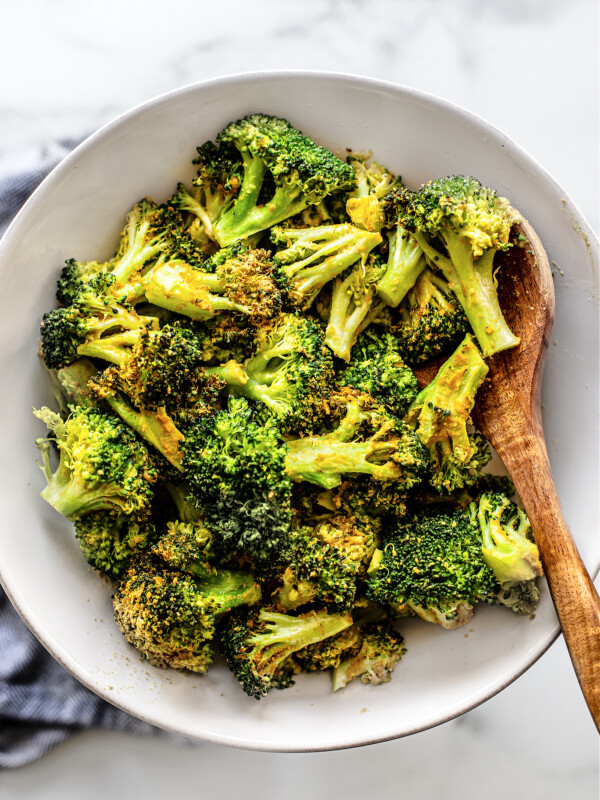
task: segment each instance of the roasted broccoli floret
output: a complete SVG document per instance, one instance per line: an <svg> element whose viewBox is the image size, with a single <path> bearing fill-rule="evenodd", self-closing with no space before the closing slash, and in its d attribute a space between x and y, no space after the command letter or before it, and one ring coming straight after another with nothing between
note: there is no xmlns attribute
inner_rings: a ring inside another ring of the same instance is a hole
<svg viewBox="0 0 600 800"><path fill-rule="evenodd" d="M213 659L212 642L217 621L227 612L241 605L252 605L260 600L260 589L249 572L217 570L215 574L198 580L185 573L162 568L147 556L134 559L116 590L113 599L115 619L126 640L136 648L144 658L157 667L170 667L201 673L206 672Z"/></svg>
<svg viewBox="0 0 600 800"><path fill-rule="evenodd" d="M150 269L144 278L144 288L146 299L155 305L197 321L206 320L224 312L234 312L246 316L253 321L261 322L278 314L281 307L281 294L274 277L274 270L269 253L265 250L248 248L240 243L236 243L199 264L191 265L182 259L160 260Z"/></svg>
<svg viewBox="0 0 600 800"><path fill-rule="evenodd" d="M427 455L415 434L406 424L388 413L368 395L349 389L342 389L333 400L336 406L339 423L333 431L317 436L308 436L287 441L288 453L286 459L286 467L289 474L294 480L310 481L328 489L340 485L343 475L367 474L379 481L395 481L407 488L421 481L427 462Z"/></svg>
<svg viewBox="0 0 600 800"><path fill-rule="evenodd" d="M313 430L323 417L325 402L329 397L334 384L333 360L330 353L324 345L324 334L321 326L316 320L291 314L281 314L271 326L265 326L257 332L255 352L241 365L233 359L219 367L208 368L207 372L223 380L234 394L262 403L278 422L283 431L298 430L305 432Z"/></svg>
<svg viewBox="0 0 600 800"><path fill-rule="evenodd" d="M124 336L109 337L98 343L98 352L87 353L99 357L105 352L105 358L118 366L104 371L96 380L96 392L101 393L102 386L109 392L117 390L125 393L137 407L152 410L160 408L186 408L202 403L215 403L223 384L217 378L206 373L203 368L204 356L202 345L192 330L179 326L167 324L158 330L144 328Z"/></svg>
<svg viewBox="0 0 600 800"><path fill-rule="evenodd" d="M482 467L489 461L491 454L485 438L479 433L469 433L467 428L478 388L488 372L488 368L471 336L467 335L451 357L444 363L431 383L420 392L409 410L407 418L423 445L429 449L431 468L429 483L440 492L449 492L466 485L476 479Z"/></svg>
<svg viewBox="0 0 600 800"><path fill-rule="evenodd" d="M75 305L51 310L43 315L40 331L42 353L46 366L51 369L60 369L74 362L81 356L96 356L97 353L110 360L110 349L105 350L108 356L104 356L103 346L106 339L125 331L131 332L138 331L147 326L155 327L155 318L141 316L134 310L117 305L92 294L88 296L81 293Z"/></svg>
<svg viewBox="0 0 600 800"><path fill-rule="evenodd" d="M293 658L303 671L307 672L319 670L329 670L339 666L342 660L354 656L360 648L362 641L362 634L359 626L354 624L338 634L306 647L296 652Z"/></svg>
<svg viewBox="0 0 600 800"><path fill-rule="evenodd" d="M363 524L368 521L375 528L376 532L381 528L383 519L390 517L396 520L401 519L407 512L407 505L414 491L417 491L422 484L417 484L415 489L406 486L404 482L376 480L372 477L363 475L349 480L344 480L338 488L332 498L334 507L344 514L355 516Z"/></svg>
<svg viewBox="0 0 600 800"><path fill-rule="evenodd" d="M41 494L44 499L65 517L72 520L94 511L107 510L142 518L148 515L158 473L146 447L117 416L97 409L81 406L75 407L66 421L45 406L34 414L45 423L53 435L53 439L37 439L36 443L42 454L43 468L48 484ZM59 461L56 471L52 471L50 453L53 442L57 445Z"/></svg>
<svg viewBox="0 0 600 800"><path fill-rule="evenodd" d="M386 268L377 285L377 293L389 306L396 307L401 302L407 293L413 286L425 266L425 260L422 249L417 240L400 220L398 209L402 209L403 205L410 196L410 192L402 187L396 187L388 194L383 203L383 210L387 231L388 256Z"/></svg>
<svg viewBox="0 0 600 800"><path fill-rule="evenodd" d="M171 236L169 228L165 223L164 210L150 199L142 199L129 212L115 256L107 262L99 263L95 261L85 262L72 259L67 260L58 281L57 298L64 306L69 306L77 302L82 292L88 294L92 292L111 299L111 302L134 302L143 296L140 274L147 265L155 260L165 249L172 250Z"/></svg>
<svg viewBox="0 0 600 800"><path fill-rule="evenodd" d="M382 200L392 189L400 184L400 179L395 177L387 168L370 159L370 154L353 153L347 157L348 163L354 168L357 184L356 188L351 194L346 205L347 212L354 224L369 231L380 231L384 222L384 217Z"/></svg>
<svg viewBox="0 0 600 800"><path fill-rule="evenodd" d="M501 350L516 346L520 340L508 328L498 302L494 257L497 251L509 249L511 227L522 219L506 200L471 177L454 176L430 181L414 193L404 193L397 203L399 220L412 234L431 263L445 275L451 289L456 295L471 325L484 356L489 356Z"/></svg>
<svg viewBox="0 0 600 800"><path fill-rule="evenodd" d="M416 614L427 621L437 623L446 628L454 628L465 623L472 617L474 604L494 594L496 583L492 570L483 561L479 532L471 523L469 515L464 510L449 514L417 514L409 522L399 525L393 533L387 537L381 550L376 551L371 564L367 581L367 596L380 604L389 606L401 614Z"/></svg>
<svg viewBox="0 0 600 800"><path fill-rule="evenodd" d="M134 517L109 511L95 511L75 520L76 537L79 542L81 549L89 564L109 578L116 579L122 575L132 557L147 548L156 537L156 529L154 523L148 520L139 520Z"/></svg>
<svg viewBox="0 0 600 800"><path fill-rule="evenodd" d="M317 145L290 125L286 120L262 114L254 114L229 124L217 137L218 147L206 144L198 159L208 172L207 178L199 175L198 185L206 191L205 186L216 196L216 205L222 204L215 217L207 210L212 235L222 247L265 230L319 202L327 196L354 188L356 182L353 169L324 148ZM237 161L229 166L234 148L238 154Z"/></svg>
<svg viewBox="0 0 600 800"><path fill-rule="evenodd" d="M338 383L342 386L348 386L369 394L384 405L391 413L399 417L403 417L418 394L417 380L413 372L403 361L396 338L388 333L376 333L366 331L360 334L353 349L350 364L338 372Z"/></svg>
<svg viewBox="0 0 600 800"><path fill-rule="evenodd" d="M253 421L253 409L245 398L230 398L226 409L202 416L188 429L182 446L185 477L208 528L214 536L216 549L248 558L264 565L282 564L289 554L289 537L291 517L291 481L285 470L286 447L281 440L279 430L272 418L260 423Z"/></svg>
<svg viewBox="0 0 600 800"><path fill-rule="evenodd" d="M198 154L193 163L198 166L198 173L189 191L182 183L178 184L176 192L170 200L170 204L191 218L188 228L190 235L202 250L208 252L214 249L216 240L213 225L220 215L231 206L240 188L243 167L235 148L224 145L220 147L211 141L197 148Z"/></svg>
<svg viewBox="0 0 600 800"><path fill-rule="evenodd" d="M451 628L464 624L472 615L474 605L479 601L504 604L518 613L532 613L540 596L534 580L543 574L537 548L531 537L530 525L525 513L503 495L483 495L465 509L419 509L408 522L397 527L373 557L367 581L367 595L376 602L388 605L400 614L416 614L426 620Z"/></svg>
<svg viewBox="0 0 600 800"><path fill-rule="evenodd" d="M450 290L447 282L441 274L425 268L419 276L414 286L407 293L399 308L400 314L398 323L394 325L393 331L398 343L399 350L408 364L415 365L423 363L456 347L469 330L469 323L456 297Z"/></svg>
<svg viewBox="0 0 600 800"><path fill-rule="evenodd" d="M351 614L330 614L325 611L312 611L296 616L262 609L240 609L227 617L221 632L221 648L233 674L248 695L259 700L272 688L283 688L292 682L292 668L286 663L294 653L310 645L336 635L353 624Z"/></svg>
<svg viewBox="0 0 600 800"><path fill-rule="evenodd" d="M292 533L292 556L290 565L283 574L282 585L277 595L278 604L286 610L291 610L310 602L316 602L331 611L351 611L357 591L357 581L363 577L376 545L373 528L367 524L361 526L354 517L344 517L339 515L330 520L322 522L314 528L304 526Z"/></svg>
<svg viewBox="0 0 600 800"><path fill-rule="evenodd" d="M343 688L351 681L358 677L365 684L379 685L390 681L392 672L406 650L404 646L404 639L387 621L365 624L360 630L360 648L355 652L347 652L332 673L332 688L334 692Z"/></svg>
<svg viewBox="0 0 600 800"><path fill-rule="evenodd" d="M324 286L347 269L358 263L364 268L370 252L382 242L381 234L363 230L353 225L347 223L305 228L275 228L271 233L271 239L278 248L274 258L282 283L287 286L288 297L292 304L300 308L308 308Z"/></svg>
<svg viewBox="0 0 600 800"><path fill-rule="evenodd" d="M533 539L530 522L525 512L504 496L500 494L483 494L477 502L470 505L468 509L473 524L479 526L483 544L482 552L484 561L493 572L498 582L505 591L509 591L514 583L520 583L533 580L543 574L538 549Z"/></svg>
<svg viewBox="0 0 600 800"><path fill-rule="evenodd" d="M360 331L366 327L365 321L371 309L375 293L375 287L382 270L381 260L371 255L365 263L358 263L348 271L334 280L325 338L326 343L335 355L347 362L350 361L352 348Z"/></svg>

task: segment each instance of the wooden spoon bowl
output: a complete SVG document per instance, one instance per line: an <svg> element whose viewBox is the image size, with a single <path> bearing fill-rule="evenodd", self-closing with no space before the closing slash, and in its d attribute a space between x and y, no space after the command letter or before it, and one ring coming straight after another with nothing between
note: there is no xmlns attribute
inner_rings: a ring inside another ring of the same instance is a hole
<svg viewBox="0 0 600 800"><path fill-rule="evenodd" d="M522 339L519 346L499 353L487 360L490 370L477 395L473 416L474 423L495 449L508 471L530 520L560 624L585 698L594 721L600 732L600 600L563 517L547 454L541 416L541 389L543 369L554 316L554 286L547 255L537 235L529 223L523 221L516 229L515 247L499 255L503 261L498 272L500 303L509 328ZM420 384L427 384L436 373L438 365L432 364L416 371Z"/></svg>

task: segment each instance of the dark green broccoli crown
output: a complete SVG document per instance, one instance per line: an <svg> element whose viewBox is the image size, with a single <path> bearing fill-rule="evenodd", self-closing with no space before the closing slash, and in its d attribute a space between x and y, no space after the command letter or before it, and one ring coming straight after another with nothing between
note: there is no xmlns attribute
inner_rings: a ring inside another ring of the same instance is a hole
<svg viewBox="0 0 600 800"><path fill-rule="evenodd" d="M64 306L71 306L79 296L82 290L96 278L108 282L114 282L114 276L107 271L110 267L110 262L106 263L95 261L80 261L73 258L66 260L58 281L56 296L59 303Z"/></svg>
<svg viewBox="0 0 600 800"><path fill-rule="evenodd" d="M296 576L302 581L311 581L316 601L324 605L331 611L348 611L352 608L357 588L357 579L361 562L350 558L343 548L329 542L319 536L317 531L304 527L294 532L292 536L292 552L291 567Z"/></svg>
<svg viewBox="0 0 600 800"><path fill-rule="evenodd" d="M220 146L233 146L238 150L242 160L241 184L232 203L230 195L220 206L215 203L214 222L210 212L204 215L203 225L209 236L223 246L258 233L300 213L310 205L318 204L327 195L345 190L356 185L353 169L324 148L319 147L284 120L257 114L230 124L216 137ZM238 186L238 174L231 184Z"/></svg>
<svg viewBox="0 0 600 800"><path fill-rule="evenodd" d="M110 578L117 578L122 575L132 556L147 548L156 536L154 523L147 521L140 521L134 517L127 516L110 511L96 511L75 520L75 530L81 549L89 564Z"/></svg>
<svg viewBox="0 0 600 800"><path fill-rule="evenodd" d="M285 120L262 114L254 114L230 124L216 137L219 143L233 143L242 153L248 152L252 158L262 159L277 183L283 183L299 187L305 196L308 204L318 203L322 198L334 192L354 188L356 180L352 167L339 159L324 147L317 146L311 139L303 135Z"/></svg>
<svg viewBox="0 0 600 800"><path fill-rule="evenodd" d="M206 253L199 243L195 240L185 219L185 210L179 208L175 200L177 196L176 194L168 203L160 206L160 216L156 231L162 235L160 254L165 258L172 259L180 259L192 266L200 266L206 260Z"/></svg>
<svg viewBox="0 0 600 800"><path fill-rule="evenodd" d="M194 182L198 186L206 187L214 193L221 193L223 197L229 195L234 196L238 191L243 173L242 163L239 151L232 145L224 142L219 145L210 140L197 148L197 154L192 163L198 166L198 175Z"/></svg>
<svg viewBox="0 0 600 800"><path fill-rule="evenodd" d="M88 513L104 509L142 517L148 515L158 474L153 461L146 447L119 417L96 408L79 406L75 408L65 422L57 415L44 408L35 414L53 431L60 458L57 470L52 474L48 451L43 449L44 469L49 484L41 494L55 509L71 520Z"/></svg>
<svg viewBox="0 0 600 800"><path fill-rule="evenodd" d="M415 515L412 520L400 526L385 541L381 560L376 569L367 580L367 596L382 604L402 605L412 603L425 609L446 607L461 602L472 604L478 600L486 597L495 590L495 577L483 560L479 533L466 512L458 511L450 514L439 513Z"/></svg>
<svg viewBox="0 0 600 800"><path fill-rule="evenodd" d="M353 625L340 633L302 649L295 653L294 660L305 672L320 670L328 670L339 666L343 659L352 657L359 651L362 641L362 631L357 625Z"/></svg>
<svg viewBox="0 0 600 800"><path fill-rule="evenodd" d="M296 651L335 635L352 625L352 617L348 614L329 614L324 611L313 611L296 616L271 611L265 608L258 609L238 609L227 617L221 633L221 648L231 670L248 695L258 700L265 696L269 689L291 684L291 667L287 661Z"/></svg>
<svg viewBox="0 0 600 800"><path fill-rule="evenodd" d="M398 204L399 218L408 230L424 232L434 237L439 235L454 234L469 239L474 257L480 256L485 249L506 249L509 245L510 228L519 217L505 199L499 197L495 191L483 185L473 177L451 176L432 180L413 193L404 196Z"/></svg>
<svg viewBox="0 0 600 800"><path fill-rule="evenodd" d="M77 350L78 346L85 341L87 333L93 331L94 319L82 314L75 306L50 310L43 315L40 331L42 353L46 366L50 369L60 369L74 362L78 358Z"/></svg>
<svg viewBox="0 0 600 800"><path fill-rule="evenodd" d="M285 471L286 448L281 440L278 428L271 418L262 424L253 421L253 407L243 398L230 398L227 409L201 418L188 429L183 448L184 452L183 465L194 497L204 515L207 526L215 536L215 546L264 562L281 562L289 548L288 540L291 511L290 505L291 483Z"/></svg>
<svg viewBox="0 0 600 800"><path fill-rule="evenodd" d="M161 407L188 407L207 402L214 404L223 385L215 376L208 375L203 371L204 351L193 330L181 326L166 324L159 330L143 329L118 375L117 381L121 389L127 393L138 407L149 409Z"/></svg>
<svg viewBox="0 0 600 800"><path fill-rule="evenodd" d="M334 670L332 677L332 683L334 692L344 687L352 680L358 678L365 684L379 685L390 681L392 672L405 651L403 637L386 621L366 623L361 629L361 639L359 649L354 653L347 653Z"/></svg>
<svg viewBox="0 0 600 800"><path fill-rule="evenodd" d="M269 410L286 430L301 429L306 432L315 428L323 417L325 401L330 395L334 382L333 360L330 351L325 347L323 327L315 320L290 314L284 314L279 316L272 327L264 327L258 331L256 351L244 364L248 377L261 387L256 397L264 402Z"/></svg>
<svg viewBox="0 0 600 800"><path fill-rule="evenodd" d="M187 572L197 577L205 578L215 574L216 570L209 563L213 556L213 536L200 521L194 522L185 522L178 520L168 522L166 527L152 548L152 552L170 568Z"/></svg>
<svg viewBox="0 0 600 800"><path fill-rule="evenodd" d="M371 395L385 405L392 414L402 417L418 394L417 380L411 369L405 365L401 356L396 338L388 333L376 334L368 330L360 334L352 351L350 364L337 375L340 386L350 386Z"/></svg>
<svg viewBox="0 0 600 800"><path fill-rule="evenodd" d="M534 541L529 520L525 512L503 494L483 494L476 502L471 504L467 509L472 525L476 526L481 535L483 558L501 585L533 580L543 574L538 548Z"/></svg>
<svg viewBox="0 0 600 800"><path fill-rule="evenodd" d="M457 299L450 290L447 281L440 275L427 268L422 272L413 288L409 290L400 306L400 319L394 330L400 352L408 364L415 365L423 363L450 350L457 345L469 330L469 323Z"/></svg>
<svg viewBox="0 0 600 800"><path fill-rule="evenodd" d="M159 667L170 667L205 673L212 661L213 654L210 643L214 635L214 608L212 602L201 594L195 581L188 575L158 568L149 558L134 561L116 590L113 601L116 622L126 639L152 664Z"/></svg>

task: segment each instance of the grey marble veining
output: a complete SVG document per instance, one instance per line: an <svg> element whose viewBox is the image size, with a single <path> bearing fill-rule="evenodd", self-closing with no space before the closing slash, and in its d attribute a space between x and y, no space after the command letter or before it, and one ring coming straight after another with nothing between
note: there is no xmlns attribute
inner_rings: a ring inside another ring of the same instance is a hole
<svg viewBox="0 0 600 800"><path fill-rule="evenodd" d="M314 69L353 73L397 82L441 96L476 113L509 134L556 178L598 231L598 8L595 0L497 0L488 3L475 0L256 0L252 3L231 0L226 4L181 0L175 4L114 0L86 4L73 0L13 2L0 0L0 172L31 157L52 138L91 131L130 107L176 87L225 74L258 69ZM283 794L290 799L384 796L502 800L507 797L594 800L598 795L598 740L574 677L562 640L506 691L458 720L406 739L347 752L304 755L257 754L209 746L178 747L174 744L93 732L76 738L25 770L0 775L0 795L7 800L76 800L127 796L134 785L147 800L164 796L176 780L178 788L201 798L238 796L247 780L244 797L268 800L282 795L281 786L292 784Z"/></svg>

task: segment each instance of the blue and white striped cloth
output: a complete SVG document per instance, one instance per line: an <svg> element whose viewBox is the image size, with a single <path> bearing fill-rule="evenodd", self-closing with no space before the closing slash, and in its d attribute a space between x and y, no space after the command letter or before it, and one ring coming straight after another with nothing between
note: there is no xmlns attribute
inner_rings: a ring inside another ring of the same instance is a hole
<svg viewBox="0 0 600 800"><path fill-rule="evenodd" d="M162 733L151 725L136 719L100 699L77 681L57 663L27 629L0 587L0 768L18 767L30 763L75 732L90 728L108 728L136 733ZM65 139L54 143L39 152L32 151L17 157L9 169L0 170L0 235L4 231L23 203L51 170L80 140Z"/></svg>

